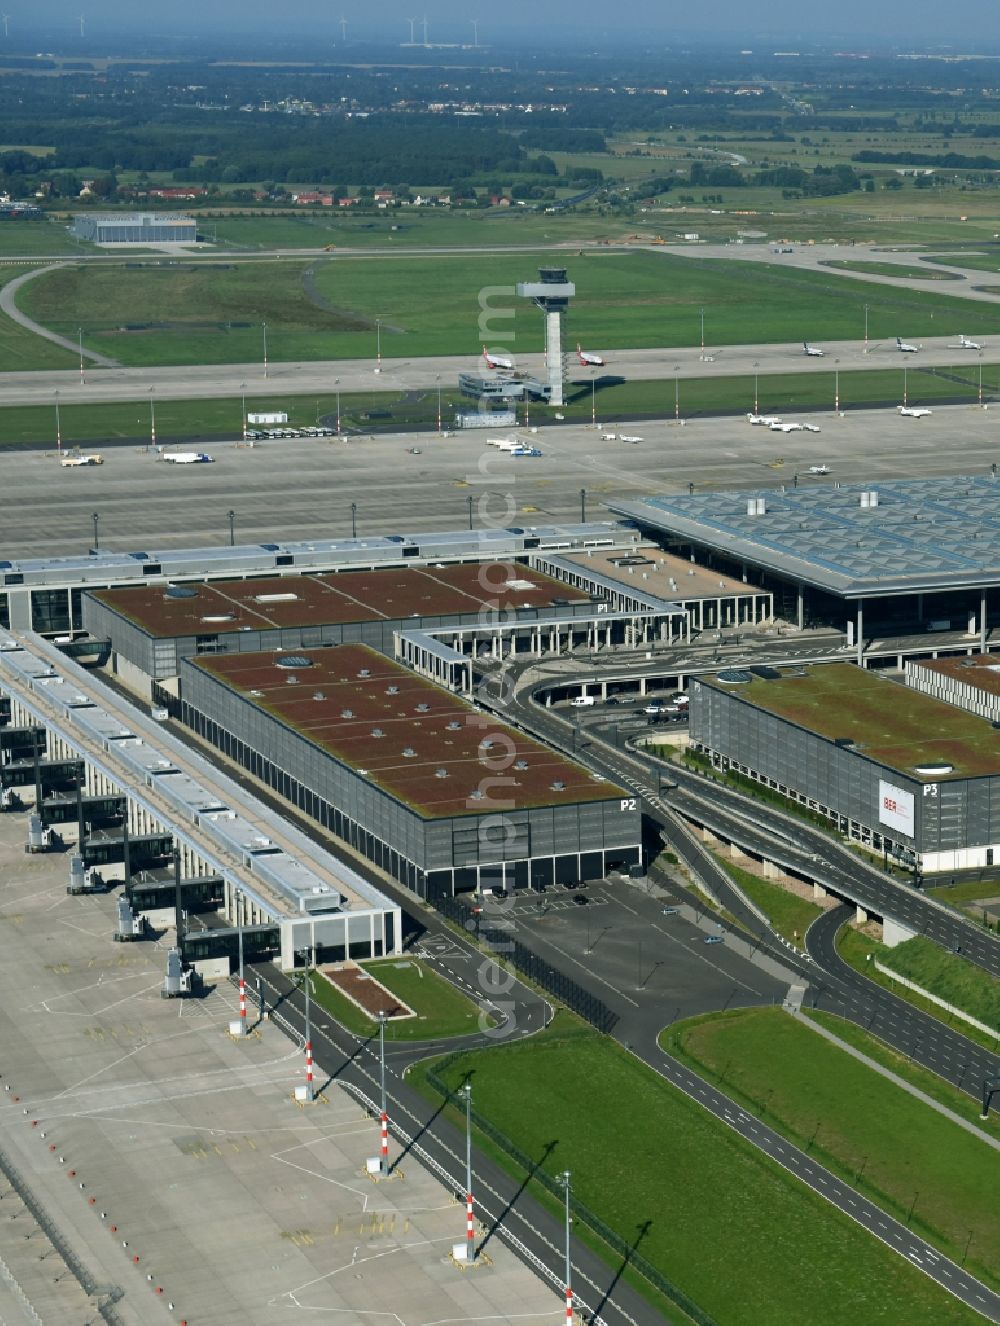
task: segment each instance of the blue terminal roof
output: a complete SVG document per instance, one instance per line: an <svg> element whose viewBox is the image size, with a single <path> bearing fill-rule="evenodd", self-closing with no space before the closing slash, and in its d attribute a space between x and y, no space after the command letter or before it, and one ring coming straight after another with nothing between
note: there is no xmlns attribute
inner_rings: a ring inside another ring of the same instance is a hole
<svg viewBox="0 0 1000 1326"><path fill-rule="evenodd" d="M634 501L605 500L610 510L633 519L642 526L673 535L792 579L850 598L1000 584L1000 479L987 475L760 490L722 491L650 498ZM747 514L751 498L763 498L763 514ZM861 506L864 493L877 493L877 507Z"/></svg>

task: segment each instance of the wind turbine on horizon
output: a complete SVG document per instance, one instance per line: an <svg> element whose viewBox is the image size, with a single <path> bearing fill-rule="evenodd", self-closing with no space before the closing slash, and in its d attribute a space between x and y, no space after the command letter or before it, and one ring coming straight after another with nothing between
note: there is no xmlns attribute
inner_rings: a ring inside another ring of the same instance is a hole
<svg viewBox="0 0 1000 1326"><path fill-rule="evenodd" d="M346 39L348 23L346 17L341 17L340 22L342 44L346 44Z"/></svg>
<svg viewBox="0 0 1000 1326"><path fill-rule="evenodd" d="M479 19L471 19L470 22L474 30L474 48L478 48L479 44L478 29L479 23Z"/></svg>
<svg viewBox="0 0 1000 1326"><path fill-rule="evenodd" d="M423 44L426 48L428 45L428 20L426 14L422 18L423 34Z"/></svg>
<svg viewBox="0 0 1000 1326"><path fill-rule="evenodd" d="M9 35L8 23L9 21L9 14L3 13L0 18L2 18L3 28L3 33L5 40Z"/></svg>
<svg viewBox="0 0 1000 1326"><path fill-rule="evenodd" d="M81 39L85 39L85 15L81 14L79 17L79 21L80 35Z"/></svg>
<svg viewBox="0 0 1000 1326"><path fill-rule="evenodd" d="M415 26L417 22L417 18L414 17L407 20L410 27L410 41L409 43L411 46L415 44Z"/></svg>

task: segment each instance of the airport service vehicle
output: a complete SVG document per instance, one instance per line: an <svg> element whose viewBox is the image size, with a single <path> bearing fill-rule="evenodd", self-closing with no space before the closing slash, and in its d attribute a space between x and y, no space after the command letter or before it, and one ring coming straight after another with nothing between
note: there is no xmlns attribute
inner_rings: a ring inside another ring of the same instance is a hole
<svg viewBox="0 0 1000 1326"><path fill-rule="evenodd" d="M825 357L825 351L818 347L811 345L807 342L803 342L804 354L808 357Z"/></svg>
<svg viewBox="0 0 1000 1326"><path fill-rule="evenodd" d="M613 442L619 440L618 434L614 432L605 432L601 434L601 440L604 441Z"/></svg>
<svg viewBox="0 0 1000 1326"><path fill-rule="evenodd" d="M87 454L78 454L66 455L61 458L61 465L64 467L77 467L98 466L103 464L103 458L101 454L97 453L91 453Z"/></svg>
<svg viewBox="0 0 1000 1326"><path fill-rule="evenodd" d="M593 707L596 703L596 697L587 695L585 696L578 696L571 699L570 703L573 708Z"/></svg>
<svg viewBox="0 0 1000 1326"><path fill-rule="evenodd" d="M513 457L527 457L534 458L541 457L543 453L539 448L531 446L520 445L510 449L509 454Z"/></svg>
<svg viewBox="0 0 1000 1326"><path fill-rule="evenodd" d="M758 415L749 412L746 417L750 424L756 426L765 426L770 427L773 425L782 423L781 418L776 416Z"/></svg>
<svg viewBox="0 0 1000 1326"><path fill-rule="evenodd" d="M621 441L634 444L640 443L644 440L642 436L637 435L621 434Z"/></svg>
<svg viewBox="0 0 1000 1326"><path fill-rule="evenodd" d="M813 465L808 468L808 473L815 475L826 475L830 473L830 467L824 463L825 464Z"/></svg>
<svg viewBox="0 0 1000 1326"><path fill-rule="evenodd" d="M774 421L769 426L770 430L786 434L798 431L803 431L803 425L797 422L790 422Z"/></svg>
<svg viewBox="0 0 1000 1326"><path fill-rule="evenodd" d="M506 356L496 355L491 355L488 351L485 345L483 347L483 356L487 366L491 369L497 369L514 370L514 362L512 358Z"/></svg>
<svg viewBox="0 0 1000 1326"><path fill-rule="evenodd" d="M931 409L925 407L907 406L901 405L897 407L899 415L907 417L920 418L931 415Z"/></svg>
<svg viewBox="0 0 1000 1326"><path fill-rule="evenodd" d="M916 345L903 341L897 335L896 340L896 344L897 350L903 353L917 353L920 348Z"/></svg>
<svg viewBox="0 0 1000 1326"><path fill-rule="evenodd" d="M413 455L418 455L422 454L421 448L416 447L412 447L408 449L408 454Z"/></svg>
<svg viewBox="0 0 1000 1326"><path fill-rule="evenodd" d="M804 422L801 426L804 431L808 431L814 433L818 433L821 431L819 426L812 423Z"/></svg>
<svg viewBox="0 0 1000 1326"><path fill-rule="evenodd" d="M511 452L523 445L517 437L510 437L508 438L501 438L487 439L487 445L494 447L502 451Z"/></svg>
<svg viewBox="0 0 1000 1326"><path fill-rule="evenodd" d="M949 345L948 348L979 350L983 348L981 344L967 337L963 334L960 334L957 343Z"/></svg>
<svg viewBox="0 0 1000 1326"><path fill-rule="evenodd" d="M591 352L583 351L579 343L577 343L577 350L579 361L583 366L603 366L605 362L604 358L598 354Z"/></svg>
<svg viewBox="0 0 1000 1326"><path fill-rule="evenodd" d="M184 452L162 453L162 460L176 464L190 464L213 463L213 458L205 452Z"/></svg>

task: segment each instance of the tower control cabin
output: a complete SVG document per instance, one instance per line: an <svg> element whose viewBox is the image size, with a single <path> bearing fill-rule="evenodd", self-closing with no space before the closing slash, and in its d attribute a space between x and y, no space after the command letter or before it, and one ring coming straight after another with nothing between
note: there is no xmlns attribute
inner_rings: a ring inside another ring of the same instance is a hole
<svg viewBox="0 0 1000 1326"><path fill-rule="evenodd" d="M564 375L562 353L562 317L569 305L569 301L576 293L575 284L567 280L566 269L550 267L539 268L539 280L535 282L519 282L516 288L518 297L531 298L545 315L545 330L546 346L545 350L549 404L561 407L564 403Z"/></svg>

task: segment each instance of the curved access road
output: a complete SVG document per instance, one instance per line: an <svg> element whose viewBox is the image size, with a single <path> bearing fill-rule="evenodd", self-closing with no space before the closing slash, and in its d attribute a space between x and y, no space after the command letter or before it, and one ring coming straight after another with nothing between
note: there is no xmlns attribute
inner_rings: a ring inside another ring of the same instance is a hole
<svg viewBox="0 0 1000 1326"><path fill-rule="evenodd" d="M0 311L26 330L75 354L81 353L80 344L49 329L32 319L19 308L16 301L17 292L28 282L40 276L49 274L62 268L67 263L55 263L45 267L40 267L15 278L0 289ZM82 356L96 366L103 368L115 368L119 366L119 361L82 347Z"/></svg>

